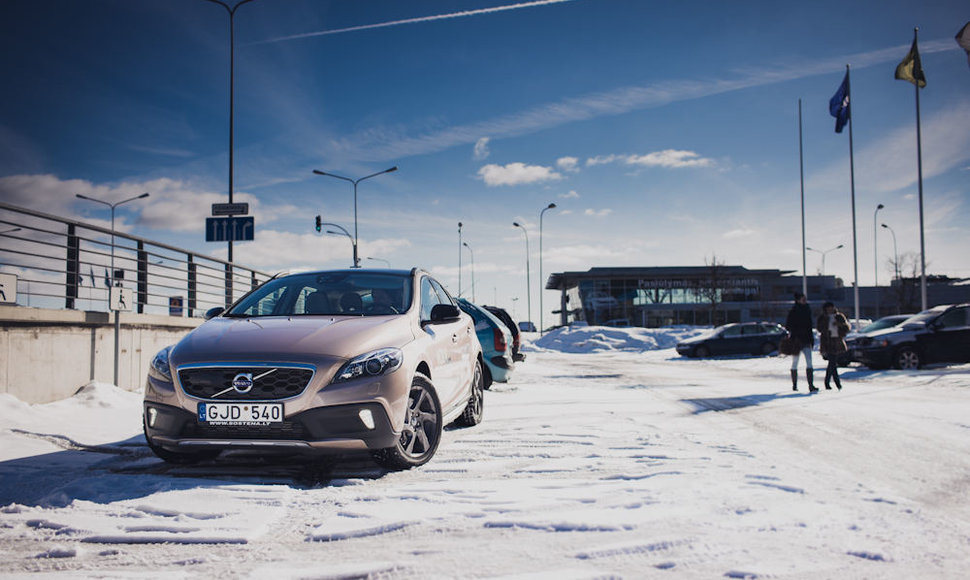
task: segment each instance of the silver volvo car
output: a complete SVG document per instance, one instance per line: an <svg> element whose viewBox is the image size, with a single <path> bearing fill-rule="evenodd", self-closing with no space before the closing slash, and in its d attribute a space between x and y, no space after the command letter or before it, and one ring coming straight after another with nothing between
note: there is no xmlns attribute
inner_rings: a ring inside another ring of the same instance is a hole
<svg viewBox="0 0 970 580"><path fill-rule="evenodd" d="M225 311L208 312L209 319L175 345L165 348L154 357L146 382L144 405L144 431L149 446L163 460L181 463L213 458L225 450L243 449L269 453L329 453L369 449L377 462L388 469L405 469L427 463L436 452L444 426L452 422L469 427L480 423L483 411L483 355L470 317L461 311L443 286L424 271L352 269L298 273L273 278L248 294Z"/></svg>

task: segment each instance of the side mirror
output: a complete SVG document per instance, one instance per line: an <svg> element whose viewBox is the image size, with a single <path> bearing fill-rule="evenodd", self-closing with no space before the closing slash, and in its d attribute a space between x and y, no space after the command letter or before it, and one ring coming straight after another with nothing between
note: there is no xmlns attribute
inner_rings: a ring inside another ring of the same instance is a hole
<svg viewBox="0 0 970 580"><path fill-rule="evenodd" d="M437 304L432 309L430 323L439 323L454 322L460 319L460 311L458 307L451 304Z"/></svg>
<svg viewBox="0 0 970 580"><path fill-rule="evenodd" d="M221 307L215 307L206 311L204 315L204 319L207 320L211 319L220 315L226 310Z"/></svg>

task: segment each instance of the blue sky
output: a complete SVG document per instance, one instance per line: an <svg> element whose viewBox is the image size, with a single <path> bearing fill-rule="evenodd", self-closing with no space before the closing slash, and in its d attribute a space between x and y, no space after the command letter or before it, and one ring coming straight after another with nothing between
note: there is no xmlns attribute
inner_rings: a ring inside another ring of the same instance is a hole
<svg viewBox="0 0 970 580"><path fill-rule="evenodd" d="M928 86L921 92L927 271L970 278L970 190L970 66L953 36L970 18L966 1L768 2L656 2L641 0L580 0L521 2L511 0L395 1L253 0L236 12L235 201L248 201L256 221L256 241L235 244L235 261L266 270L350 265L348 239L314 233L313 214L353 229L353 198L351 184L311 174L313 168L357 178L397 164L399 171L364 181L359 188L360 255L428 269L458 293L458 221L474 254L476 299L505 306L525 319L525 237L514 221L528 228L534 317L538 319L539 211L554 201L543 222L543 274L601 266L702 265L713 257L727 264L802 271L797 106L802 99L808 246L824 249L846 244L826 257L826 273L854 280L847 130L837 135L827 105L851 63L859 276L862 285L891 278L892 238L881 227L874 256L873 213L895 230L900 254L918 251L914 87L893 77L895 66L907 54L916 25ZM97 223L108 221L104 208L75 198L76 192L116 201L148 190L151 199L119 208L119 230L223 257L226 245L204 242L204 220L212 203L228 201L228 14L206 0L4 0L0 10L0 200ZM471 295L471 252L462 253L462 293ZM819 271L820 255L808 253L808 271ZM554 292L544 296L547 313L558 304Z"/></svg>

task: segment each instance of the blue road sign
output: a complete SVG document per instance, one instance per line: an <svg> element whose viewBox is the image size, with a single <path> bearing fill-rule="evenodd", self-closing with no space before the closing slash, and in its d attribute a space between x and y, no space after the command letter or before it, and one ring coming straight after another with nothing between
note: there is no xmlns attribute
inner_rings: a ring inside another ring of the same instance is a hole
<svg viewBox="0 0 970 580"><path fill-rule="evenodd" d="M245 241L252 241L254 238L254 217L249 216L247 217L214 217L206 218L206 242L212 242Z"/></svg>

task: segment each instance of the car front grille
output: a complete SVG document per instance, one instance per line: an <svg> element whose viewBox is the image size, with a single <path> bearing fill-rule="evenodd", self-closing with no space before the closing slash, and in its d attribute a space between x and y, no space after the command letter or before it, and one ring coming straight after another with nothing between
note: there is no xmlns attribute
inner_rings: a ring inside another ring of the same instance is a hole
<svg viewBox="0 0 970 580"><path fill-rule="evenodd" d="M179 369L178 374L180 383L186 394L193 397L217 400L278 400L294 397L302 393L308 385L314 373L313 368L278 366L234 366L232 367L194 367ZM252 378L252 387L247 391L235 388L234 383L240 375Z"/></svg>

